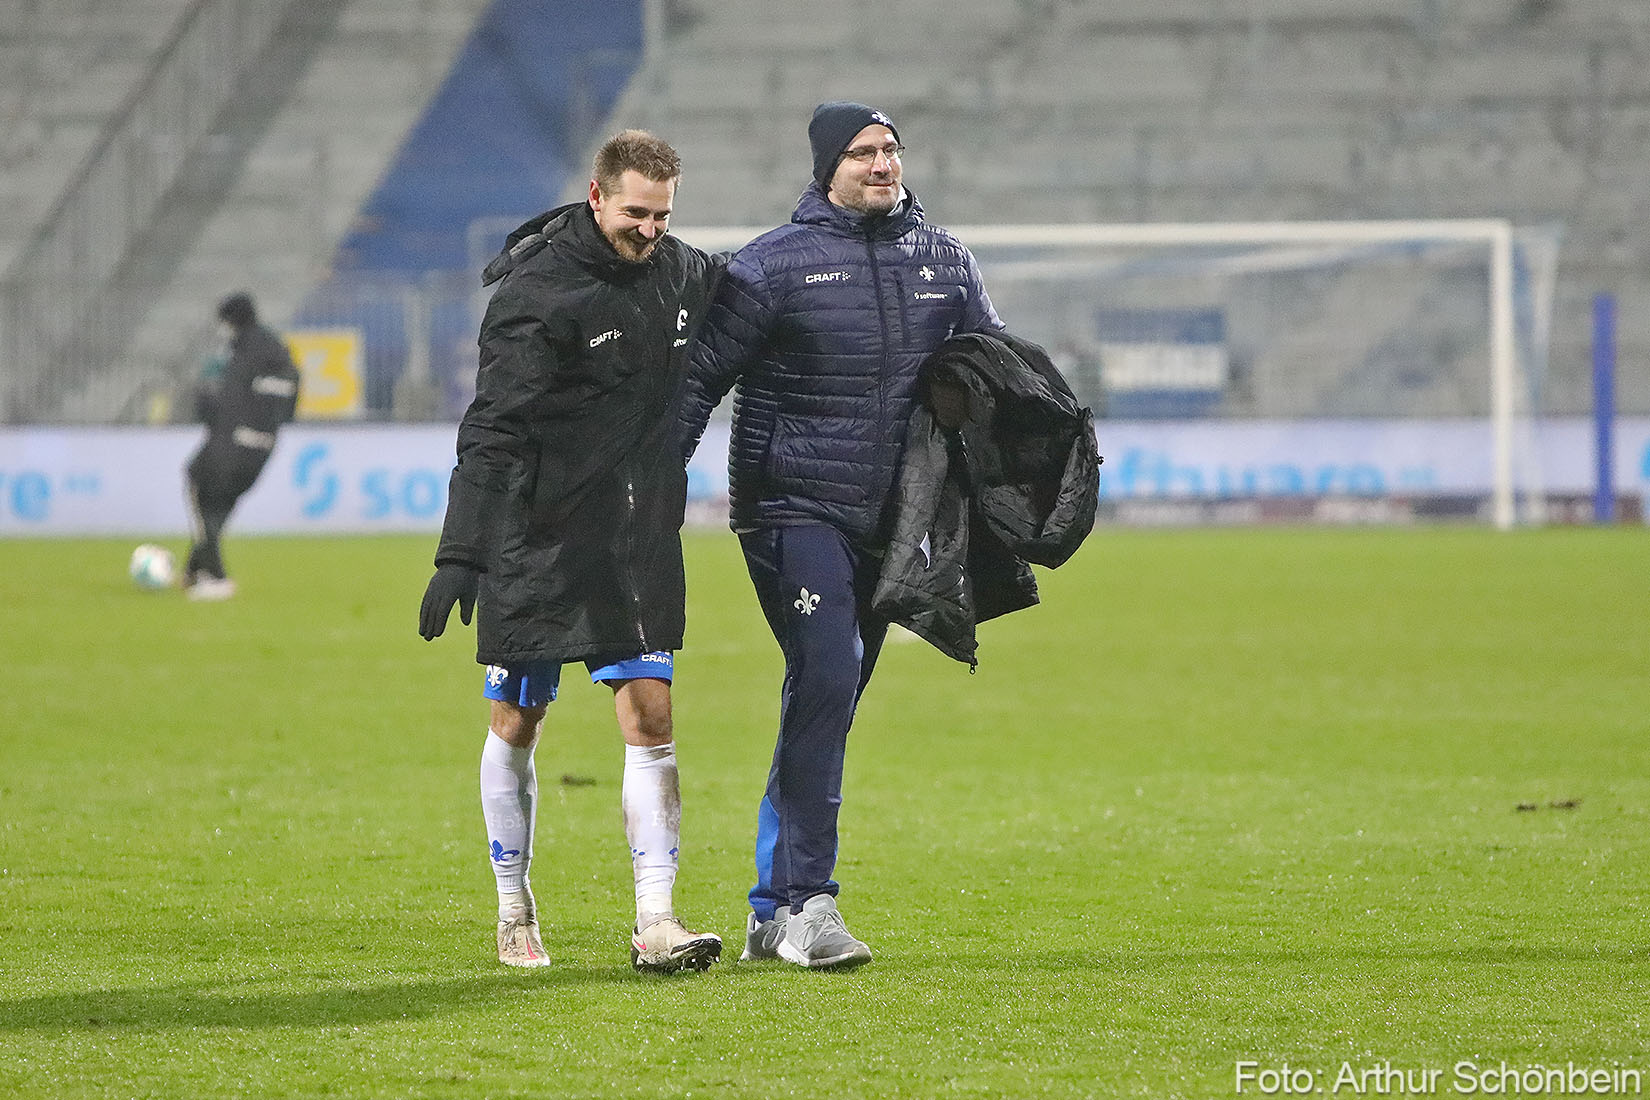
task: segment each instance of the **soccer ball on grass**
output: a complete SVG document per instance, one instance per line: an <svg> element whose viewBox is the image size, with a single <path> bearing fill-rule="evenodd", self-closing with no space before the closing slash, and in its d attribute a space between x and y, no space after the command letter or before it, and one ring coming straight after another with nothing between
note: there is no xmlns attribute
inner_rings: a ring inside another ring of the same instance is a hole
<svg viewBox="0 0 1650 1100"><path fill-rule="evenodd" d="M140 589L157 590L173 587L176 579L176 564L173 554L164 547L154 544L141 544L133 550L129 563L129 576Z"/></svg>

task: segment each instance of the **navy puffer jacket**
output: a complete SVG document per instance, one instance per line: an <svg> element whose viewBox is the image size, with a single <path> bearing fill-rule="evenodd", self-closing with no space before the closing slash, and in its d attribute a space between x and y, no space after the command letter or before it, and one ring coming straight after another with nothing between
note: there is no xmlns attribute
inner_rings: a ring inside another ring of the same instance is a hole
<svg viewBox="0 0 1650 1100"><path fill-rule="evenodd" d="M735 387L729 466L732 526L736 530L801 523L828 523L859 545L876 547L886 536L886 511L915 398L918 367L952 334L1001 330L972 255L951 233L924 221L921 206L910 192L889 215L862 216L831 204L817 185L804 192L789 224L764 234L737 251L692 352L682 416L685 453L690 457L717 402Z"/></svg>

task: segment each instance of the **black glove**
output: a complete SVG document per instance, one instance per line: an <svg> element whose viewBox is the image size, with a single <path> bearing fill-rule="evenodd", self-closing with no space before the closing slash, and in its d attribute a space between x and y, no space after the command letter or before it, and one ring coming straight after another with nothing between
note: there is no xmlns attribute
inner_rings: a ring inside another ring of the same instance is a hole
<svg viewBox="0 0 1650 1100"><path fill-rule="evenodd" d="M439 637L444 631L454 603L458 603L462 622L466 625L470 624L479 586L479 570L465 564L452 562L440 565L428 585L420 609L419 632L426 641Z"/></svg>

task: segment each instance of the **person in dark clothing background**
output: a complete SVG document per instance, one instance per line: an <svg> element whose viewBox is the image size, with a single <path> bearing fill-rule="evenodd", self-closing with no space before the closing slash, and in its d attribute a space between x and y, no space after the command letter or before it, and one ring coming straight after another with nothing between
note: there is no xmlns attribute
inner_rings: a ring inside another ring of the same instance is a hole
<svg viewBox="0 0 1650 1100"><path fill-rule="evenodd" d="M583 661L595 681L609 684L626 750L621 799L637 894L630 961L641 970L706 969L721 955L720 937L686 929L673 912L681 813L670 695L674 652L683 644L685 590L680 536L687 487L675 431L691 330L704 316L718 262L666 233L682 165L672 147L651 134L630 129L611 138L597 154L587 201L552 210L519 227L482 277L498 284L482 322L476 396L460 423L445 523L420 613L420 634L429 641L442 633L455 603L465 624L477 608L477 658L487 666L483 694L492 703L481 765L481 799L499 900L497 939L499 961L524 968L548 965L529 879L537 789L533 752L565 661Z"/></svg>
<svg viewBox="0 0 1650 1100"><path fill-rule="evenodd" d="M223 600L235 594L235 583L227 577L221 551L221 538L229 516L239 499L253 487L272 453L279 428L294 419L300 378L288 348L277 334L259 323L251 295L238 291L219 302L216 315L229 331L229 357L221 373L205 380L197 396L197 416L207 427L207 437L185 467L192 524L192 541L183 578L189 598L199 600Z"/></svg>
<svg viewBox="0 0 1650 1100"><path fill-rule="evenodd" d="M784 959L811 968L857 965L871 958L869 946L850 935L836 907L837 819L846 742L858 698L871 677L889 623L870 609L890 520L889 505L923 360L953 334L1001 329L971 254L952 234L925 222L920 203L903 185L900 138L889 115L858 102L828 102L815 109L809 127L814 173L787 225L760 236L736 253L693 352L683 415L684 454L691 455L717 402L736 385L729 460L731 515L760 604L785 660L778 739L758 818L755 884L743 959Z"/></svg>

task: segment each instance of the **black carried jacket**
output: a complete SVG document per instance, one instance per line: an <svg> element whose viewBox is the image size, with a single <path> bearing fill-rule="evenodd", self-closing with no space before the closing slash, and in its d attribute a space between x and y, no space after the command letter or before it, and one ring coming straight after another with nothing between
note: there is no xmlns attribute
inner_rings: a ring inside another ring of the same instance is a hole
<svg viewBox="0 0 1650 1100"><path fill-rule="evenodd" d="M954 659L976 666L976 624L1038 602L1037 586L1028 562L1054 568L1068 560L1093 527L1098 502L1098 458L1090 409L1082 408L1041 347L1004 333L951 337L922 365L920 402L912 415L894 501L894 528L873 599L874 611L914 632Z"/></svg>
<svg viewBox="0 0 1650 1100"><path fill-rule="evenodd" d="M681 647L684 624L684 583L680 539L687 485L675 433L688 342L707 305L713 270L712 258L667 234L641 264L624 260L609 245L585 202L557 208L522 225L483 274L484 286L501 279L482 320L476 394L458 429L457 458L436 565L458 562L483 570L478 601L478 661L489 664L626 656Z"/></svg>

